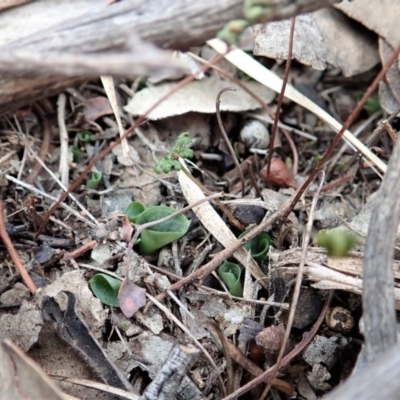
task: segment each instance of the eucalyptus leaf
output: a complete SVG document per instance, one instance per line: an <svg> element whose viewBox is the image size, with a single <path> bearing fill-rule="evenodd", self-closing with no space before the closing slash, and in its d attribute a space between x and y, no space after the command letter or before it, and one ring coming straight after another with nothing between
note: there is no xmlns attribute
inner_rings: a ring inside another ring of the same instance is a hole
<svg viewBox="0 0 400 400"><path fill-rule="evenodd" d="M242 285L240 280L241 276L241 268L237 264L226 261L218 268L218 273L227 287L231 295L239 297L243 297L243 290Z"/></svg>
<svg viewBox="0 0 400 400"><path fill-rule="evenodd" d="M114 307L119 307L118 294L119 289L121 285L121 281L117 279L105 274L100 273L95 275L90 279L89 284L94 294L103 304Z"/></svg>
<svg viewBox="0 0 400 400"><path fill-rule="evenodd" d="M141 234L141 241L139 244L141 251L145 254L152 254L159 249L185 235L191 223L184 215L180 214L173 217L166 221L144 230ZM158 220L173 214L177 210L166 206L151 206L135 218L135 223L139 225Z"/></svg>
<svg viewBox="0 0 400 400"><path fill-rule="evenodd" d="M146 208L141 202L135 201L131 203L130 203L125 210L124 213L128 218L131 222L135 223L139 215L144 212Z"/></svg>

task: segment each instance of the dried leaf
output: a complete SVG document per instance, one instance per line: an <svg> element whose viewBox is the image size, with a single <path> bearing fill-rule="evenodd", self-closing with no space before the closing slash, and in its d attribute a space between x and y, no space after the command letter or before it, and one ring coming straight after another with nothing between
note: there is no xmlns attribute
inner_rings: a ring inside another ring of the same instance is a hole
<svg viewBox="0 0 400 400"><path fill-rule="evenodd" d="M295 28L293 48L293 57L299 61L316 69L324 69L331 65L340 68L345 76L352 76L369 70L379 62L376 41L364 32L341 13L336 10L327 8L313 13L297 16ZM254 54L272 58L287 59L289 45L290 19L285 21L273 22L255 27L255 43Z"/></svg>
<svg viewBox="0 0 400 400"><path fill-rule="evenodd" d="M118 296L120 308L124 315L128 318L132 317L138 310L146 304L146 290L140 287L133 283L126 277L123 281L119 290Z"/></svg>
<svg viewBox="0 0 400 400"><path fill-rule="evenodd" d="M113 112L109 100L105 97L100 96L96 97L87 99L84 103L86 109L84 113L86 120L90 121L94 121L102 116L112 114Z"/></svg>
<svg viewBox="0 0 400 400"><path fill-rule="evenodd" d="M202 113L214 114L216 97L220 91L228 86L237 89L237 93L232 93L221 102L221 111L232 111L239 112L261 108L260 104L240 88L231 82L227 82L216 77L211 77L198 81L193 81L169 97L169 99L161 104L146 117L151 120L163 119L171 116L184 114L192 111ZM124 109L133 115L142 115L158 100L176 86L176 83L165 83L157 86L150 86L136 93ZM259 84L255 82L245 82L245 85L261 97L268 104L274 97L273 92Z"/></svg>
<svg viewBox="0 0 400 400"><path fill-rule="evenodd" d="M355 0L351 1L346 1L336 5L335 7L376 33L388 41L392 47L396 47L400 41L400 31L398 28L398 20L395 16L400 15L400 3L396 0L380 0L379 3L371 2L360 0Z"/></svg>

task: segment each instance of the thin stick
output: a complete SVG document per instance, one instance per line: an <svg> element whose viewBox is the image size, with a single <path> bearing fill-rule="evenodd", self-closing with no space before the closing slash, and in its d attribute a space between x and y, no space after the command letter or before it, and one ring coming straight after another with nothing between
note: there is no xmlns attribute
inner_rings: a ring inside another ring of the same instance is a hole
<svg viewBox="0 0 400 400"><path fill-rule="evenodd" d="M176 216L184 213L205 202L215 199L224 195L223 191L218 193L213 194L198 201L177 211L172 214L158 220L153 221L140 225L136 225L136 230L134 235L126 251L127 255L131 252L133 247L142 231L149 228L166 221Z"/></svg>
<svg viewBox="0 0 400 400"><path fill-rule="evenodd" d="M63 260L68 260L73 259L79 257L86 252L92 249L96 246L97 243L96 240L93 240L83 245L77 249L71 252L65 253L63 257Z"/></svg>
<svg viewBox="0 0 400 400"><path fill-rule="evenodd" d="M64 186L68 186L69 182L69 170L68 149L69 141L68 132L65 123L65 118L66 96L63 92L58 96L57 105L57 116L59 129L60 141L60 160L59 165L60 179Z"/></svg>
<svg viewBox="0 0 400 400"><path fill-rule="evenodd" d="M37 288L35 284L29 275L22 263L17 253L7 232L5 224L5 219L4 215L5 207L3 201L0 200L0 236L3 242L6 247L9 254L21 276L24 281L32 294L35 294Z"/></svg>
<svg viewBox="0 0 400 400"><path fill-rule="evenodd" d="M327 184L326 184L321 188L321 192L325 192L337 186L347 182L351 180L355 177L355 174L354 173L350 173L342 177L332 181Z"/></svg>
<svg viewBox="0 0 400 400"><path fill-rule="evenodd" d="M272 379L274 379L280 368L280 364L286 349L294 319L296 309L300 293L307 253L308 246L312 231L314 218L314 213L320 192L324 182L325 176L324 170L321 173L321 181L316 192L314 194L307 223L305 232L303 238L302 251L301 258L296 277L295 287L294 289L291 306L289 312L288 320L282 344L275 366L275 368L272 373ZM265 399L271 387L270 381L259 400Z"/></svg>
<svg viewBox="0 0 400 400"><path fill-rule="evenodd" d="M297 193L290 207L284 216L286 219L307 188L315 178L317 174L321 171L325 163L328 159L339 142L342 138L344 133L349 127L363 108L366 102L373 93L374 93L380 82L385 76L387 72L397 59L400 53L400 44L393 53L378 75L376 77L357 105L353 110L334 138L331 144L306 181Z"/></svg>
<svg viewBox="0 0 400 400"><path fill-rule="evenodd" d="M296 19L295 17L291 17L291 22L289 40L288 56L286 64L283 78L282 87L278 97L277 105L273 127L272 127L268 153L267 158L267 170L266 181L270 186L270 174L271 162L274 148L274 144L278 126L278 122L281 108L283 101L290 70L292 58L293 48L295 23Z"/></svg>
<svg viewBox="0 0 400 400"><path fill-rule="evenodd" d="M333 295L333 290L329 294L322 311L316 322L313 326L310 332L304 334L301 342L289 353L283 358L280 364L280 368L284 367L295 357L303 351L305 347L307 347L312 340L316 334L325 317L327 311L331 302ZM254 379L243 386L230 395L221 400L236 400L240 396L246 393L250 390L256 387L270 377L276 366L272 366Z"/></svg>
<svg viewBox="0 0 400 400"><path fill-rule="evenodd" d="M237 91L233 88L228 87L223 89L218 93L216 103L216 114L219 126L224 139L230 153L239 172L241 182L242 186L242 198L245 194L245 181L242 169L232 146L225 130L221 116L220 109L220 98L223 93L227 91Z"/></svg>
<svg viewBox="0 0 400 400"><path fill-rule="evenodd" d="M393 143L396 143L397 141L397 136L393 129L387 120L385 120L382 122L385 128Z"/></svg>

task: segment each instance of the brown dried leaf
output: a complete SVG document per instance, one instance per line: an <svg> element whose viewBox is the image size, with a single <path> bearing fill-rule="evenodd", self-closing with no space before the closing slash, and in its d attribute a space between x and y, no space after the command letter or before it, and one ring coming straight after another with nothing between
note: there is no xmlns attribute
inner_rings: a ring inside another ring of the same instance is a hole
<svg viewBox="0 0 400 400"><path fill-rule="evenodd" d="M119 302L120 308L124 315L128 318L132 317L139 309L145 305L146 301L146 290L138 286L132 282L126 277L123 281L120 288L118 295Z"/></svg>
<svg viewBox="0 0 400 400"><path fill-rule="evenodd" d="M84 114L87 121L94 121L102 116L112 114L113 112L109 100L105 97L100 96L96 97L87 99L84 103L86 109Z"/></svg>
<svg viewBox="0 0 400 400"><path fill-rule="evenodd" d="M208 114L214 114L216 97L220 91L228 86L236 89L237 91L225 96L222 100L220 107L222 111L226 111L239 112L258 109L262 106L239 87L232 82L220 79L216 77L209 77L198 81L193 81L169 97L168 101L164 102L148 114L148 119L155 120L166 118L171 116L180 115L190 112L196 112ZM150 86L136 93L124 109L133 115L143 115L146 110L163 96L176 86L176 83L165 83L155 86ZM267 103L271 102L275 95L272 91L256 82L245 82L244 84L261 97Z"/></svg>

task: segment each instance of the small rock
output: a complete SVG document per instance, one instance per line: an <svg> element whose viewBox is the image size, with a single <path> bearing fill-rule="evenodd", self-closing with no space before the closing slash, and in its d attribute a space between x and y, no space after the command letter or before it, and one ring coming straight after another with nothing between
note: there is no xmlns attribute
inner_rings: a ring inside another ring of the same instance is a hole
<svg viewBox="0 0 400 400"><path fill-rule="evenodd" d="M234 209L233 214L236 219L242 224L246 227L253 224L260 224L264 217L266 213L265 209L261 207L253 205L239 205Z"/></svg>

